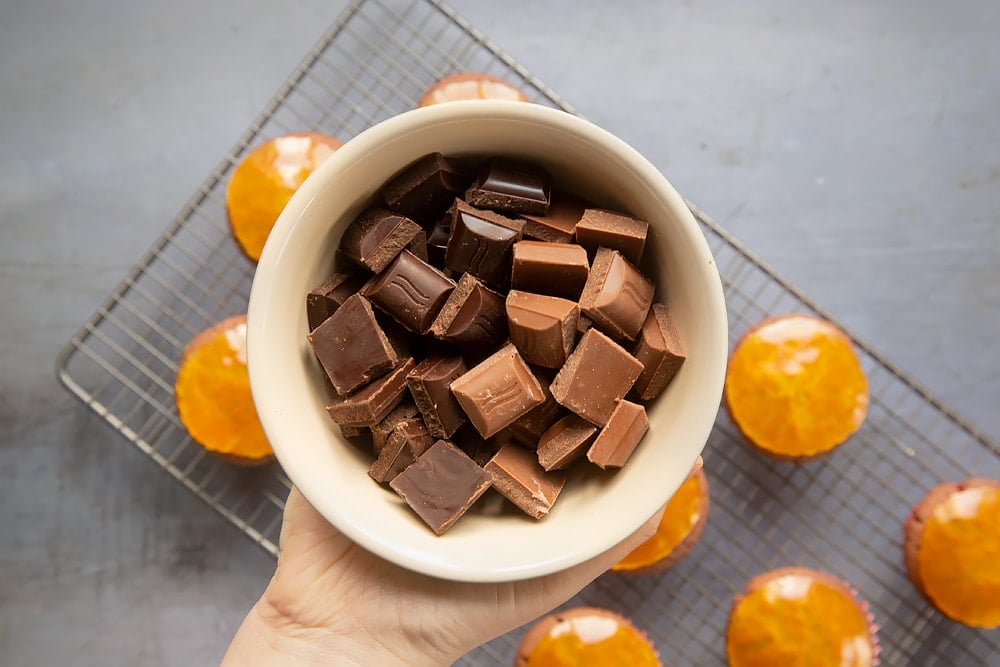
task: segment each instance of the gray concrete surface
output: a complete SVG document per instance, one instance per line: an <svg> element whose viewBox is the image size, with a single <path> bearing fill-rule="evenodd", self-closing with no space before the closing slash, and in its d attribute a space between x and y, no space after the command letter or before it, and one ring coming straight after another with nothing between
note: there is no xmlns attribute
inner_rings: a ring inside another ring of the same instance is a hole
<svg viewBox="0 0 1000 667"><path fill-rule="evenodd" d="M242 616L266 584L271 560L62 391L52 373L57 352L156 236L339 11L345 2L85 0L8 0L0 5L0 570L0 665L191 665L217 662ZM995 439L1000 433L1000 95L1000 4L989 2L798 2L793 0L650 2L454 0L455 7L590 118L627 139L650 157L680 189L860 334Z"/></svg>

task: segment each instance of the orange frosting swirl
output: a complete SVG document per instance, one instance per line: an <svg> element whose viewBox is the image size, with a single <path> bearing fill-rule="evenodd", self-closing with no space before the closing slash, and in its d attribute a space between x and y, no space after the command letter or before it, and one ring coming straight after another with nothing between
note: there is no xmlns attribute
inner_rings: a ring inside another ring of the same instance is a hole
<svg viewBox="0 0 1000 667"><path fill-rule="evenodd" d="M616 665L632 667L659 667L660 663L656 652L644 636L628 624L620 622L612 615L595 613L588 615L576 615L559 620L538 642L525 659L525 667L574 667L591 666L598 667Z"/></svg>
<svg viewBox="0 0 1000 667"><path fill-rule="evenodd" d="M259 259L266 240L279 215L291 197L309 175L342 144L339 140L319 133L305 132L276 137L265 142L249 153L233 171L226 193L227 212L234 236L248 257L255 261Z"/></svg>
<svg viewBox="0 0 1000 667"><path fill-rule="evenodd" d="M974 487L955 492L937 506L925 523L917 554L920 577L927 595L941 611L953 619L972 626L986 628L1000 627L1000 487Z"/></svg>
<svg viewBox="0 0 1000 667"><path fill-rule="evenodd" d="M806 571L793 569L780 573L752 590L735 604L727 631L727 653L731 667L868 667L874 663L875 654L866 616L856 601L843 590L811 575Z"/></svg>
<svg viewBox="0 0 1000 667"><path fill-rule="evenodd" d="M869 401L867 381L849 338L831 323L815 317L803 315L788 315L767 320L748 332L731 355L725 383L725 397L732 418L746 437L759 448L780 458L798 458L815 456L831 450L843 442L858 429L866 416Z"/></svg>
<svg viewBox="0 0 1000 667"><path fill-rule="evenodd" d="M617 571L629 571L647 567L662 560L671 554L692 531L702 516L703 504L701 481L700 475L691 475L678 489L668 502L656 531L652 537L632 551L611 569Z"/></svg>
<svg viewBox="0 0 1000 667"><path fill-rule="evenodd" d="M273 453L259 420L251 395L246 360L246 320L244 315L226 320L199 335L187 348L176 378L175 389L177 407L181 419L193 438L210 451L249 460L267 460Z"/></svg>
<svg viewBox="0 0 1000 667"><path fill-rule="evenodd" d="M495 99L527 102L528 100L520 90L506 81L497 77L483 73L465 72L444 77L431 86L418 102L418 107L422 107L454 101Z"/></svg>

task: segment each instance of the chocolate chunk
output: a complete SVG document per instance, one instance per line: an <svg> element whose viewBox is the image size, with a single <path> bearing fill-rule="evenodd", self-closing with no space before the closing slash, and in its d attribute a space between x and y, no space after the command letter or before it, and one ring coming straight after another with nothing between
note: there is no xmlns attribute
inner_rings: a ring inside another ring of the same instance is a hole
<svg viewBox="0 0 1000 667"><path fill-rule="evenodd" d="M307 294L307 318L309 330L313 331L336 311L344 302L348 298L358 292L367 279L367 275L358 271L350 271L336 274L316 287Z"/></svg>
<svg viewBox="0 0 1000 667"><path fill-rule="evenodd" d="M376 319L369 301L360 295L354 295L345 301L337 311L307 336L316 356L338 394L345 395L371 380L384 374L399 364L400 358Z"/></svg>
<svg viewBox="0 0 1000 667"><path fill-rule="evenodd" d="M434 440L428 431L422 419L417 418L404 421L396 425L389 437L386 444L380 451L378 456L369 469L369 474L376 482L385 483L390 481L411 464L433 444Z"/></svg>
<svg viewBox="0 0 1000 667"><path fill-rule="evenodd" d="M511 341L527 362L547 368L559 368L564 364L575 343L579 308L576 303L562 298L512 290L506 298L506 309Z"/></svg>
<svg viewBox="0 0 1000 667"><path fill-rule="evenodd" d="M643 370L635 384L634 391L641 400L651 400L660 394L671 381L685 360L684 349L674 325L665 305L657 303L653 305L642 326L633 354L643 365Z"/></svg>
<svg viewBox="0 0 1000 667"><path fill-rule="evenodd" d="M654 285L617 251L604 248L598 248L590 273L579 302L581 310L592 320L595 325L614 337L634 340L642 326L651 305L654 294Z"/></svg>
<svg viewBox="0 0 1000 667"><path fill-rule="evenodd" d="M352 395L336 399L326 409L335 423L353 426L371 426L381 421L394 408L400 403L406 391L406 376L416 365L411 357L384 377L379 378Z"/></svg>
<svg viewBox="0 0 1000 667"><path fill-rule="evenodd" d="M455 285L453 281L435 268L407 251L403 251L393 262L366 290L366 294L374 303L408 329L417 333L425 333Z"/></svg>
<svg viewBox="0 0 1000 667"><path fill-rule="evenodd" d="M342 436L347 439L352 440L356 440L363 437L371 431L363 426L354 426L347 424L339 424L338 426Z"/></svg>
<svg viewBox="0 0 1000 667"><path fill-rule="evenodd" d="M597 431L595 426L575 414L571 414L560 419L544 432L538 442L537 456L540 464L545 470L556 470L566 468L573 463L583 455Z"/></svg>
<svg viewBox="0 0 1000 667"><path fill-rule="evenodd" d="M642 364L624 349L603 333L593 328L585 333L578 344L556 376L550 387L553 396L560 404L592 423L603 426L610 417L619 399L623 398L635 382L642 370Z"/></svg>
<svg viewBox="0 0 1000 667"><path fill-rule="evenodd" d="M501 448L484 467L491 479L493 487L530 516L538 520L547 515L558 497L566 481L565 473L558 472L546 472L539 464L533 452L518 445L510 444Z"/></svg>
<svg viewBox="0 0 1000 667"><path fill-rule="evenodd" d="M555 401L550 391L550 380L543 375L536 374L544 396L544 402L522 416L501 432L508 432L513 439L532 450L538 446L539 439L548 427L558 419L563 411L562 407Z"/></svg>
<svg viewBox="0 0 1000 667"><path fill-rule="evenodd" d="M397 424L412 418L417 417L419 413L415 403L404 398L400 404L394 408L380 421L371 427L373 452L376 457L387 442L390 434Z"/></svg>
<svg viewBox="0 0 1000 667"><path fill-rule="evenodd" d="M579 341L583 334L592 327L593 324L591 320L582 313L581 313L578 319L577 330L577 340Z"/></svg>
<svg viewBox="0 0 1000 667"><path fill-rule="evenodd" d="M553 189L551 196L551 203L547 212L543 215L521 214L525 221L523 236L527 238L543 241L568 243L573 241L575 237L575 227L588 205L585 201Z"/></svg>
<svg viewBox="0 0 1000 667"><path fill-rule="evenodd" d="M427 247L428 261L436 266L444 266L448 241L450 236L452 212L449 210L444 217L435 222L430 234L427 235Z"/></svg>
<svg viewBox="0 0 1000 667"><path fill-rule="evenodd" d="M485 438L493 435L544 401L544 396L539 383L513 345L509 344L451 383L451 389L478 432Z"/></svg>
<svg viewBox="0 0 1000 667"><path fill-rule="evenodd" d="M649 426L644 406L620 399L606 424L599 433L587 453L588 460L604 469L622 467L628 460L647 431Z"/></svg>
<svg viewBox="0 0 1000 667"><path fill-rule="evenodd" d="M474 428L466 428L460 430L452 441L480 466L485 466L488 462L499 449L501 445L498 441L499 435L486 439L479 435Z"/></svg>
<svg viewBox="0 0 1000 667"><path fill-rule="evenodd" d="M550 202L551 180L547 172L537 165L503 159L493 159L483 165L477 180L466 193L466 200L474 206L500 211L541 215L547 212Z"/></svg>
<svg viewBox="0 0 1000 667"><path fill-rule="evenodd" d="M483 285L471 274L464 272L429 329L437 337L460 346L475 353L494 349L507 338L508 332L507 319L503 297Z"/></svg>
<svg viewBox="0 0 1000 667"><path fill-rule="evenodd" d="M446 266L453 271L471 273L489 285L503 287L509 283L513 246L521 237L522 221L512 220L496 213L477 209L456 199L446 254Z"/></svg>
<svg viewBox="0 0 1000 667"><path fill-rule="evenodd" d="M389 182L383 190L383 197L387 206L394 211L398 212L422 223L430 223L459 196L464 192L472 179L456 161L446 158L439 153L431 153L413 163Z"/></svg>
<svg viewBox="0 0 1000 667"><path fill-rule="evenodd" d="M522 240L515 244L513 250L512 277L511 284L514 289L560 297L576 301L579 297L589 275L590 270L586 250L581 246L574 244Z"/></svg>
<svg viewBox="0 0 1000 667"><path fill-rule="evenodd" d="M428 246L427 239L427 234L422 228L414 237L406 247L407 250L423 261L429 262Z"/></svg>
<svg viewBox="0 0 1000 667"><path fill-rule="evenodd" d="M410 352L413 347L412 343L419 337L412 334L403 327L394 319L376 308L375 313L376 320L381 327L389 342L393 347L400 358L404 358L410 356L416 356Z"/></svg>
<svg viewBox="0 0 1000 667"><path fill-rule="evenodd" d="M490 478L480 466L450 442L438 440L413 463L394 478L389 484L436 534L441 535L453 525L490 486Z"/></svg>
<svg viewBox="0 0 1000 667"><path fill-rule="evenodd" d="M576 239L579 244L593 252L600 246L620 251L624 257L634 264L639 264L647 237L648 223L619 213L602 209L590 208L585 211L576 226Z"/></svg>
<svg viewBox="0 0 1000 667"><path fill-rule="evenodd" d="M402 215L382 208L371 208L362 212L344 232L340 246L341 252L352 260L376 273L380 273L414 238L421 230L418 224Z"/></svg>
<svg viewBox="0 0 1000 667"><path fill-rule="evenodd" d="M429 433L438 438L450 438L466 421L465 414L450 389L450 383L468 371L466 365L460 355L446 355L438 353L429 357L416 366L407 376L406 381L414 400L426 423Z"/></svg>

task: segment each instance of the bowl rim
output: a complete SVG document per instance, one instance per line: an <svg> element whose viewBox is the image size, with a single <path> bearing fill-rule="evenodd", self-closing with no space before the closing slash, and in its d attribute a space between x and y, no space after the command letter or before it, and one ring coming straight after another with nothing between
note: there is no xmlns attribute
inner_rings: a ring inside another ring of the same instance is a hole
<svg viewBox="0 0 1000 667"><path fill-rule="evenodd" d="M296 191L280 215L263 249L253 280L248 309L248 365L252 394L263 426L278 459L292 483L296 485L307 499L319 497L320 492L307 462L285 450L280 420L266 409L270 386L262 364L253 364L253 359L266 354L261 343L273 276L280 264L287 237L315 200L328 188L331 177L363 157L370 150L385 142L428 127L456 121L501 120L559 126L560 130L579 135L627 162L644 186L655 191L684 229L691 251L697 253L698 263L709 269L703 306L712 312L717 337L712 346L720 350L721 360L712 365L705 400L712 402L711 420L706 417L696 424L699 445L688 464L692 466L706 443L721 401L728 344L727 314L721 281L708 242L682 197L652 163L624 140L580 117L540 105L511 101L471 101L450 103L409 110L370 127L348 141L321 164ZM325 503L310 501L319 513L351 540L380 557L411 570L448 580L486 582L514 581L548 574L576 565L614 546L632 532L610 525L600 548L583 557L577 551L535 562L517 564L501 570L473 570L434 559L422 558L412 550L376 540L366 531L357 529L351 521L340 521L338 512ZM658 505L650 507L643 520L656 513Z"/></svg>

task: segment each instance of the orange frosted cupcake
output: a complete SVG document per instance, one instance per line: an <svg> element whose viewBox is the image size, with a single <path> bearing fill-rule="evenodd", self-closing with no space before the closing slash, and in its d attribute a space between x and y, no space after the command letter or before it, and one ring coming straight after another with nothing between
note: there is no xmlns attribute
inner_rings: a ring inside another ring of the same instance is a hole
<svg viewBox="0 0 1000 667"><path fill-rule="evenodd" d="M668 502L656 533L648 540L635 549L611 569L616 571L639 575L658 573L671 568L687 556L698 542L707 519L709 508L709 490L708 483L700 461Z"/></svg>
<svg viewBox="0 0 1000 667"><path fill-rule="evenodd" d="M293 194L309 175L328 157L342 145L339 140L316 132L305 132L286 135L268 140L246 155L232 173L226 192L226 204L228 217L233 234L245 254L253 261L258 261L268 235L279 215Z"/></svg>
<svg viewBox="0 0 1000 667"><path fill-rule="evenodd" d="M444 77L431 86L419 100L418 107L423 107L446 102L469 100L480 100L487 99L520 101L527 102L527 98L520 90L504 80L488 74L482 73L465 72Z"/></svg>
<svg viewBox="0 0 1000 667"><path fill-rule="evenodd" d="M803 461L826 454L844 442L860 427L867 413L869 398L867 380L849 337L828 321L808 315L784 315L763 321L746 332L732 352L726 376L724 395L728 410L738 428L755 448L766 455L780 460Z"/></svg>
<svg viewBox="0 0 1000 667"><path fill-rule="evenodd" d="M246 315L240 315L229 318L202 332L191 341L184 350L175 383L175 399L180 418L194 440L210 451L220 455L232 462L245 465L260 465L269 461L273 453L264 433L251 397L246 361Z"/></svg>
<svg viewBox="0 0 1000 667"><path fill-rule="evenodd" d="M597 667L621 666L626 667L660 667L659 657L649 639L625 618L608 610L596 608L579 607L547 616L537 623L524 637L518 648L514 663L515 667L574 667L582 665Z"/></svg>
<svg viewBox="0 0 1000 667"><path fill-rule="evenodd" d="M904 554L907 571L914 585L934 607L951 619L970 626L991 629L1000 627L1000 481L972 478L958 484L951 483L937 486L914 508L904 527Z"/></svg>
<svg viewBox="0 0 1000 667"><path fill-rule="evenodd" d="M726 632L726 647L729 667L871 667L877 665L879 649L872 618L865 603L858 600L848 584L822 572L799 567L775 570L755 577L748 583L745 592L735 597Z"/></svg>

